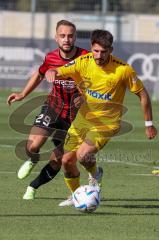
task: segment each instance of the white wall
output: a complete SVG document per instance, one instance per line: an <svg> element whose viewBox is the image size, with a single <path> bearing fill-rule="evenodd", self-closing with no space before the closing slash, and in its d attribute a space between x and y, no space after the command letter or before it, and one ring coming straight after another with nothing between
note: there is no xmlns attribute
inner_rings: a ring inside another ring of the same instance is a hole
<svg viewBox="0 0 159 240"><path fill-rule="evenodd" d="M120 25L119 20L116 16L108 16L104 17L100 16L82 14L66 13L60 13L52 14L48 15L44 13L36 13L35 16L35 23L33 31L33 37L40 39L49 38L53 38L55 31L56 23L62 19L66 19L71 21L76 24L78 30L89 31L98 28L103 28L111 31L115 39L119 37L118 36L117 32L120 32L120 37L122 41L155 42L159 42L159 15L140 15L128 14L120 17ZM32 17L30 13L24 12L0 11L0 37L28 38L31 38L32 34Z"/></svg>

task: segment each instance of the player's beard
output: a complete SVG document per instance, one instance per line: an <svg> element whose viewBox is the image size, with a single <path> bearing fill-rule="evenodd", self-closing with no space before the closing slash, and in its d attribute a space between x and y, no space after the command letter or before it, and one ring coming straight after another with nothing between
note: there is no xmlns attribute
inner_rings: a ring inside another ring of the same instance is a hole
<svg viewBox="0 0 159 240"><path fill-rule="evenodd" d="M60 50L65 53L69 53L73 50L74 46L75 45L70 45L70 48L66 49L65 49L61 46L59 46Z"/></svg>
<svg viewBox="0 0 159 240"><path fill-rule="evenodd" d="M103 59L95 59L96 64L100 66L103 66L104 65L106 61Z"/></svg>
<svg viewBox="0 0 159 240"><path fill-rule="evenodd" d="M102 67L103 66L109 62L110 57L106 57L108 58L102 58L94 59L97 65Z"/></svg>

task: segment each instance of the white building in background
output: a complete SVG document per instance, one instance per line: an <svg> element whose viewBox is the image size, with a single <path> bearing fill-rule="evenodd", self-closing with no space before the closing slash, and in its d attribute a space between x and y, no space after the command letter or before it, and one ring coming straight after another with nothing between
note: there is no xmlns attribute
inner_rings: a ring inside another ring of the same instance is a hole
<svg viewBox="0 0 159 240"><path fill-rule="evenodd" d="M159 41L159 15L126 14L121 16L116 16L110 15L106 16L82 14L68 13L54 13L50 14L44 13L35 13L34 23L31 13L26 12L6 11L0 11L0 37L11 38L29 38L33 37L39 39L49 38L53 38L55 31L55 27L57 22L62 19L66 19L71 21L76 24L78 30L84 36L88 31L88 33L94 29L98 28L102 28L111 31L115 39L123 41L151 42L158 43Z"/></svg>
<svg viewBox="0 0 159 240"><path fill-rule="evenodd" d="M120 15L107 15L79 14L71 12L63 13L37 13L33 16L32 14L27 12L5 11L0 11L0 87L5 88L21 87L24 86L32 71L37 68L36 62L38 64L42 62L46 51L49 50L49 42L53 43L53 41L47 41L54 38L56 26L57 22L62 19L66 19L73 22L76 25L78 33L78 38L82 37L89 38L90 32L95 29L107 29L114 35L114 39L119 43L120 47L113 48L118 52L119 56L125 56L125 60L129 62L131 59L131 63L137 71L142 80L148 82L147 87L152 94L153 99L159 99L158 91L159 89L159 41L159 15L128 14ZM81 39L79 44L84 44L83 47L88 47L88 39ZM45 81L42 88L46 89ZM33 39L35 39L36 45L33 44Z"/></svg>

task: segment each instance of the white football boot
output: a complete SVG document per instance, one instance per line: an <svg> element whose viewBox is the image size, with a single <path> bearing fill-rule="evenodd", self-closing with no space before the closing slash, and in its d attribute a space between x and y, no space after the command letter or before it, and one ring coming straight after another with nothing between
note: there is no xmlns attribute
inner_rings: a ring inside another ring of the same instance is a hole
<svg viewBox="0 0 159 240"><path fill-rule="evenodd" d="M159 169L158 168L153 170L152 169L152 174L156 176L159 176Z"/></svg>
<svg viewBox="0 0 159 240"><path fill-rule="evenodd" d="M24 200L34 200L35 199L36 189L32 188L34 187L28 186L26 191L23 197Z"/></svg>
<svg viewBox="0 0 159 240"><path fill-rule="evenodd" d="M69 196L68 199L67 199L63 201L58 205L61 207L70 206L74 206L73 200L72 196Z"/></svg>
<svg viewBox="0 0 159 240"><path fill-rule="evenodd" d="M32 170L36 164L37 163L33 163L31 160L27 160L20 168L18 172L18 177L19 179L23 179L30 175L30 174Z"/></svg>

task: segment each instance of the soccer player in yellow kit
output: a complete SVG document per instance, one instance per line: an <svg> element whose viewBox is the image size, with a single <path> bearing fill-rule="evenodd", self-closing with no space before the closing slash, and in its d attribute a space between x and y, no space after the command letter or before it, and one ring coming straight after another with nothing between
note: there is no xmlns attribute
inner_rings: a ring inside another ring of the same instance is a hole
<svg viewBox="0 0 159 240"><path fill-rule="evenodd" d="M120 59L112 55L113 36L110 32L103 30L96 30L92 32L91 41L91 53L79 57L73 61L66 65L56 69L56 71L46 73L50 81L54 81L57 77L71 78L75 79L77 85L82 89L85 100L80 109L68 132L69 137L65 143L65 153L62 159L62 163L64 171L66 185L73 192L80 186L79 177L80 174L76 164L77 159L81 162L86 169L94 178L94 182L98 181L98 170L95 159L95 155L110 139L113 135L119 131L121 123L122 109L122 105L126 90L127 89L136 94L140 99L141 106L144 114L146 134L149 139L151 139L155 137L157 133L156 129L153 125L151 103L149 96L142 83L138 78L134 69L129 65ZM62 202L60 206L65 206L70 205L71 198ZM88 154L90 157L90 161L88 161Z"/></svg>

